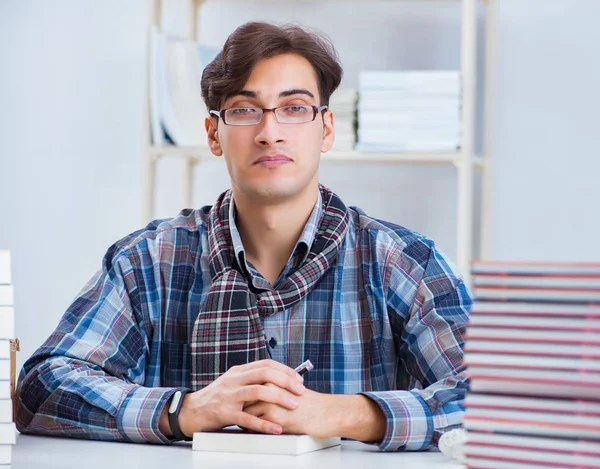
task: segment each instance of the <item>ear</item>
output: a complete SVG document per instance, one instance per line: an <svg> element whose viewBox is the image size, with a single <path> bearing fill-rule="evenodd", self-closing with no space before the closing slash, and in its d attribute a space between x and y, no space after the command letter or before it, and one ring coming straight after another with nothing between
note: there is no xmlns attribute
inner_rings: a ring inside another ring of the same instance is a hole
<svg viewBox="0 0 600 469"><path fill-rule="evenodd" d="M207 133L207 137L208 145L211 151L214 155L218 157L222 156L223 152L219 141L217 129L217 121L219 120L215 117L206 117L205 120L205 128Z"/></svg>
<svg viewBox="0 0 600 469"><path fill-rule="evenodd" d="M334 122L334 114L330 111L326 111L323 115L323 139L322 143L321 152L324 153L330 150L333 144L335 139Z"/></svg>

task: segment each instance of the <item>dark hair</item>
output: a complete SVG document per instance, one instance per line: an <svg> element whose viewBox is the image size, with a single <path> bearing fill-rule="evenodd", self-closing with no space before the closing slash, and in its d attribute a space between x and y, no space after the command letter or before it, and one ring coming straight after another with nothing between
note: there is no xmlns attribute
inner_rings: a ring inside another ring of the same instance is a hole
<svg viewBox="0 0 600 469"><path fill-rule="evenodd" d="M340 83L343 72L337 53L330 39L323 35L308 31L295 24L276 25L264 22L248 22L238 27L227 39L222 49L212 62L207 65L203 72L201 82L202 96L209 110L213 109L218 110L225 99L241 92L256 63L262 59L269 58L288 53L298 54L310 62L316 74L320 97L320 105L328 105L330 96Z"/></svg>

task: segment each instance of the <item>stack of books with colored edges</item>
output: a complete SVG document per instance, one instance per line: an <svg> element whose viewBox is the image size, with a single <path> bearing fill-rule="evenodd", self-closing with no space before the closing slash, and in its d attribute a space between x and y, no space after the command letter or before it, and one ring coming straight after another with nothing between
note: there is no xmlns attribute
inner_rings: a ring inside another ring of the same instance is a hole
<svg viewBox="0 0 600 469"><path fill-rule="evenodd" d="M334 113L335 119L335 141L333 146L333 150L353 150L356 139L356 108L358 93L356 89L352 88L342 88L336 90L330 98L329 105L329 109Z"/></svg>
<svg viewBox="0 0 600 469"><path fill-rule="evenodd" d="M539 468L600 468L600 264L474 262L472 271L475 300L466 337L465 358L470 380L470 389L465 400L465 426L468 436L464 449L467 467L484 469Z"/></svg>
<svg viewBox="0 0 600 469"><path fill-rule="evenodd" d="M11 464L12 447L16 442L16 431L13 421L13 405L11 397L11 340L14 336L13 287L11 281L11 260L9 251L0 251L0 465Z"/></svg>
<svg viewBox="0 0 600 469"><path fill-rule="evenodd" d="M357 149L361 151L388 152L454 152L460 147L461 133L461 88L460 71L361 71L359 75L358 134Z"/></svg>

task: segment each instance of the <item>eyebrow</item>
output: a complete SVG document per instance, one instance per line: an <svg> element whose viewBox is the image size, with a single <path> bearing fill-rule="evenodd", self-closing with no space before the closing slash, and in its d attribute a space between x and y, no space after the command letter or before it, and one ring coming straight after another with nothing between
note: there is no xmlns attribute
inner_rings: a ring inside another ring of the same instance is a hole
<svg viewBox="0 0 600 469"><path fill-rule="evenodd" d="M315 98L314 94L306 89L299 88L293 89L283 91L279 94L279 98L287 97L300 94L308 96L313 99ZM257 98L258 94L254 91L246 90L241 90L236 96L243 96L251 98Z"/></svg>

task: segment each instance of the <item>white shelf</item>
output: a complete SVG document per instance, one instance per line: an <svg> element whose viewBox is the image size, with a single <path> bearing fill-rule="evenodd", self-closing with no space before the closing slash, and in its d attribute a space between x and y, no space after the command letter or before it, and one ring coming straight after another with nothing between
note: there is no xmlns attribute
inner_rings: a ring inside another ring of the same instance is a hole
<svg viewBox="0 0 600 469"><path fill-rule="evenodd" d="M336 162L345 163L349 162L366 163L407 164L457 164L463 155L460 151L450 152L405 152L393 153L371 152L362 152L354 150L333 150L322 154L322 162ZM188 147L166 146L158 147L154 146L149 150L153 156L155 161L163 157L180 157L189 158L195 163L200 163L204 161L210 161L215 158L207 147Z"/></svg>

